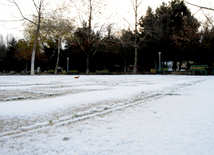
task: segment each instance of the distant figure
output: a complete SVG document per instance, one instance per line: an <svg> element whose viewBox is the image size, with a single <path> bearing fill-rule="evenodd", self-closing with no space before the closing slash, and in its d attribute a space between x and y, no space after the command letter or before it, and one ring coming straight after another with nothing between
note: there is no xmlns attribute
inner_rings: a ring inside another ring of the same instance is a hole
<svg viewBox="0 0 214 155"><path fill-rule="evenodd" d="M76 77L74 78L77 79L80 77L78 76Z"/></svg>
<svg viewBox="0 0 214 155"><path fill-rule="evenodd" d="M179 62L178 61L176 65L177 65L176 71L180 71L181 63Z"/></svg>

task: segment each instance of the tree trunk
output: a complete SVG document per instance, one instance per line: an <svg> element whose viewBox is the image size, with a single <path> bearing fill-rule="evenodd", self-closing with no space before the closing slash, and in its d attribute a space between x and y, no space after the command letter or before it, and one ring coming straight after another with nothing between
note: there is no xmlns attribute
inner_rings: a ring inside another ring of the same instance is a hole
<svg viewBox="0 0 214 155"><path fill-rule="evenodd" d="M127 71L127 60L124 60L124 73L128 72Z"/></svg>
<svg viewBox="0 0 214 155"><path fill-rule="evenodd" d="M90 72L89 63L89 58L90 60L89 55L87 55L86 64L86 73L88 76Z"/></svg>
<svg viewBox="0 0 214 155"><path fill-rule="evenodd" d="M57 60L55 68L55 75L57 75L57 71L59 62L60 51L60 47L61 41L59 36L58 43L58 51Z"/></svg>
<svg viewBox="0 0 214 155"><path fill-rule="evenodd" d="M92 13L92 4L91 0L89 0L90 5L89 3L90 7L89 5L90 8L89 19L89 27L88 32L89 30L88 34L89 32L89 50L87 51L89 51L87 55L86 66L86 73L88 76L90 72L89 63L90 56L91 44L91 27Z"/></svg>
<svg viewBox="0 0 214 155"><path fill-rule="evenodd" d="M138 58L137 43L137 11L138 5L137 0L136 1L136 2L135 6L136 4L135 8L136 6L135 10L136 8L135 13L135 53L134 64L133 73L136 73L137 71L137 64Z"/></svg>
<svg viewBox="0 0 214 155"><path fill-rule="evenodd" d="M135 55L134 64L133 73L136 73L137 71L137 66L138 56L137 45L135 48Z"/></svg>
<svg viewBox="0 0 214 155"><path fill-rule="evenodd" d="M38 37L40 28L40 18L39 20L39 24L38 22L37 29L35 39L33 48L32 52L31 67L31 75L34 75L35 73L34 69L35 63L35 56L37 44Z"/></svg>

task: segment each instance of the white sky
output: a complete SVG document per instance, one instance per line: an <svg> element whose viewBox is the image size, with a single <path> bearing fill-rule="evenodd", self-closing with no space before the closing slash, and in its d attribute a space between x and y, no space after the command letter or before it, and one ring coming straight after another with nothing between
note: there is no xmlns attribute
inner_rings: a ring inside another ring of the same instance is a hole
<svg viewBox="0 0 214 155"><path fill-rule="evenodd" d="M132 6L130 2L132 0L109 0L109 7L108 7L106 12L107 16L111 16L109 22L113 22L115 27L117 27L117 29L122 28L127 25L123 18L125 18L132 23L134 22L134 14ZM23 32L19 31L23 29L21 22L10 22L4 23L6 22L0 22L0 34L6 36L6 34L11 33L16 37L21 37ZM0 20L7 20L14 19L13 16L19 16L19 12L18 12L17 8L11 7L6 6L1 4L3 4L8 0L1 0L0 5ZM147 10L148 6L151 6L154 10L159 6L163 3L162 2L168 3L169 0L143 0L143 2L140 7L139 17L145 14L146 10ZM200 0L188 0L188 2L203 6L208 7L214 8L214 2L210 0L206 0L202 1ZM25 7L24 11L26 12L30 12L31 15L34 9L33 4L31 0L19 0L22 4L26 4L23 6ZM192 6L187 4L188 8L190 8L190 9L193 14L196 13L199 8L195 7ZM197 18L201 20L205 18L200 10L196 15ZM209 14L214 14L214 11L205 11ZM55 0L54 3L61 2L63 2L59 0ZM50 3L53 4L53 0L48 0L52 2ZM98 21L102 20L103 19L98 19Z"/></svg>

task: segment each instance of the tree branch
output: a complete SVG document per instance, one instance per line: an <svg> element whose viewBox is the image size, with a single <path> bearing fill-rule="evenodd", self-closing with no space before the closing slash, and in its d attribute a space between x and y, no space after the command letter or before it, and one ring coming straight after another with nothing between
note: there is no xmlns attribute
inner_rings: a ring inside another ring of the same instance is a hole
<svg viewBox="0 0 214 155"><path fill-rule="evenodd" d="M208 21L212 26L214 26L210 20L204 12L203 9L201 9L204 15Z"/></svg>
<svg viewBox="0 0 214 155"><path fill-rule="evenodd" d="M188 2L185 0L186 3L193 6L198 7L202 9L206 9L209 10L214 11L214 9L212 8L205 7L196 5Z"/></svg>
<svg viewBox="0 0 214 155"><path fill-rule="evenodd" d="M132 29L134 29L132 25L124 18L123 18L129 25Z"/></svg>
<svg viewBox="0 0 214 155"><path fill-rule="evenodd" d="M34 25L38 25L36 23L31 20L30 20L24 16L18 4L13 0L13 2L18 9L23 19L28 21L34 24Z"/></svg>
<svg viewBox="0 0 214 155"><path fill-rule="evenodd" d="M140 40L137 45L139 45L145 38L150 32L150 29L145 36L144 35L143 39Z"/></svg>

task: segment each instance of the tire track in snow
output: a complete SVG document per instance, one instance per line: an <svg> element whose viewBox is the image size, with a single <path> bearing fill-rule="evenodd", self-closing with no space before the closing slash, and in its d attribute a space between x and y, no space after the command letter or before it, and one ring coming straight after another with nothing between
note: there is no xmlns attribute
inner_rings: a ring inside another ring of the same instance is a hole
<svg viewBox="0 0 214 155"><path fill-rule="evenodd" d="M73 115L63 117L53 121L38 123L30 126L22 127L21 127L17 130L6 132L0 134L0 141L4 141L10 138L13 138L43 130L46 130L51 128L69 124L91 118L111 113L115 111L122 110L126 108L145 103L148 101L154 100L168 95L177 95L179 94L174 94L174 92L195 84L201 82L206 81L204 80L200 80L198 81L194 81L180 85L180 86L173 88L169 90L166 90L150 94L146 96L141 96L122 103L117 103L111 106L107 105L105 105L101 108L100 109L96 108L89 109L89 110L72 114Z"/></svg>

